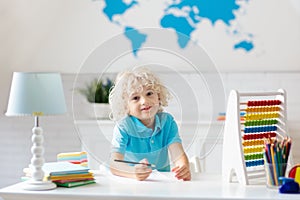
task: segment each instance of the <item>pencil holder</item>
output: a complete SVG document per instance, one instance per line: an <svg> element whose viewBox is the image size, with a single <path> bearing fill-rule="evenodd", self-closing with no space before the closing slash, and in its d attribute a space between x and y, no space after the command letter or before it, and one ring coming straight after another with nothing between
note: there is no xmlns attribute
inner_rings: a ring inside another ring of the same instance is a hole
<svg viewBox="0 0 300 200"><path fill-rule="evenodd" d="M266 181L266 186L269 188L277 188L282 185L282 180L279 179L279 177L285 177L287 165L287 163L279 163L273 164L265 162Z"/></svg>

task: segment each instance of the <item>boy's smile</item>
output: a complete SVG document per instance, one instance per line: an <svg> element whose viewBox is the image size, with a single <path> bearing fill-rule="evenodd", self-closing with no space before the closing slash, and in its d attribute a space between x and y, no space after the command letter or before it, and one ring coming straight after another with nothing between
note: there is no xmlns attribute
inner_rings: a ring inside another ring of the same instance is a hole
<svg viewBox="0 0 300 200"><path fill-rule="evenodd" d="M157 92L150 88L148 88L144 86L142 90L134 93L130 95L128 103L129 115L131 115L137 118L146 126L150 128L154 127L154 122L155 116L158 111L159 107L159 97Z"/></svg>
<svg viewBox="0 0 300 200"><path fill-rule="evenodd" d="M151 109L151 106L147 106L147 107L142 108L142 111L147 111Z"/></svg>

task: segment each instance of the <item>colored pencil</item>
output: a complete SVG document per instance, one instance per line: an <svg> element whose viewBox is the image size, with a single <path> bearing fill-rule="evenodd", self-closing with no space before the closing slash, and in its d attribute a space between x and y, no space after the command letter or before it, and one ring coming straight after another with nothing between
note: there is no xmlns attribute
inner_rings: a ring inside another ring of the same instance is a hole
<svg viewBox="0 0 300 200"><path fill-rule="evenodd" d="M115 162L119 162L131 164L140 164L147 165L147 166L155 168L156 166L154 164L150 164L137 162L124 160L114 159Z"/></svg>
<svg viewBox="0 0 300 200"><path fill-rule="evenodd" d="M275 161L274 157L275 159L274 154L274 147L273 149L274 145L275 144L271 144L271 157L272 163L271 163L273 167L274 177L275 183L277 187L278 183L278 179L276 171Z"/></svg>
<svg viewBox="0 0 300 200"><path fill-rule="evenodd" d="M274 181L272 177L272 174L274 173L271 172L270 165L267 164L270 162L267 162L267 156L265 152L264 157L264 161L266 164L265 165L266 169L266 173L270 175L266 177L269 179L269 183L273 185L274 185Z"/></svg>

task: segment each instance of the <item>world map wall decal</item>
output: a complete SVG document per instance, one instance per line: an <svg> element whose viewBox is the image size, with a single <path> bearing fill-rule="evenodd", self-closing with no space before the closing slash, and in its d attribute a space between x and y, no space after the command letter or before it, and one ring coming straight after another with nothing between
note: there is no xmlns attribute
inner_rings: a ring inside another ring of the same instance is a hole
<svg viewBox="0 0 300 200"><path fill-rule="evenodd" d="M232 49L235 50L242 49L245 53L253 51L255 47L253 34L245 32L237 23L237 19L238 17L246 14L246 7L250 0L170 0L165 0L165 7L156 9L161 9L162 14L159 18L159 26L164 29L169 29L173 30L177 37L177 43L179 47L183 49L187 47L192 42L190 42L193 38L192 34L198 29L198 25L205 21L211 23L212 26L216 26L221 22L225 27L224 31L227 33L228 37L234 37L236 42L233 44ZM139 9L139 6L146 1L140 0L104 0L104 6L102 10L103 13L111 23L113 23L122 28L124 36L130 41L133 55L138 57L138 52L145 42L147 42L148 37L147 33L140 32L140 28L139 25L132 24L127 20L125 14L133 9Z"/></svg>

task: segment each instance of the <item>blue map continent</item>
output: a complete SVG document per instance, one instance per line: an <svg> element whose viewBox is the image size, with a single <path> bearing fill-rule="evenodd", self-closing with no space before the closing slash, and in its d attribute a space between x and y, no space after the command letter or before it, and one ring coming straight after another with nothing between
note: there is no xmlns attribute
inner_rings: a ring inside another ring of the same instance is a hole
<svg viewBox="0 0 300 200"><path fill-rule="evenodd" d="M171 4L166 10L166 12L170 11L170 9L177 9L182 10L182 9L187 7L191 8L195 8L189 11L188 16L189 17L195 22L199 22L201 18L205 18L210 20L214 25L216 21L220 20L224 22L225 24L230 25L229 23L230 21L235 19L235 17L233 13L234 11L239 9L240 7L237 3L236 5L236 0L196 0L198 1L192 0L183 0L179 3ZM199 18L197 20L197 17L201 17Z"/></svg>
<svg viewBox="0 0 300 200"><path fill-rule="evenodd" d="M242 41L234 45L234 49L243 49L247 51L251 51L254 47L253 43L250 41Z"/></svg>
<svg viewBox="0 0 300 200"><path fill-rule="evenodd" d="M196 29L196 25L204 19L208 19L213 25L219 20L223 22L228 26L230 26L230 21L235 19L234 11L239 9L240 7L236 2L236 0L183 0L178 3L176 1L165 9L165 14L161 19L160 23L163 28L171 28L175 30L177 34L179 46L184 49L188 44L192 32ZM182 16L178 16L177 17L178 13L182 13ZM187 37L182 36L183 33ZM181 38L184 37L185 39Z"/></svg>
<svg viewBox="0 0 300 200"><path fill-rule="evenodd" d="M108 17L110 21L114 22L113 19L114 15L122 15L128 10L138 3L136 0L134 0L129 4L124 3L123 0L104 0L105 4L105 7L103 9L103 13Z"/></svg>
<svg viewBox="0 0 300 200"><path fill-rule="evenodd" d="M137 56L137 53L140 48L141 48L142 44L146 41L147 35L139 32L139 31L132 27L125 27L124 35L131 41L132 45L132 49L134 56Z"/></svg>
<svg viewBox="0 0 300 200"><path fill-rule="evenodd" d="M122 0L104 0L105 4L105 5L103 9L103 13L107 16L110 21L118 24L118 22L114 20L113 16L120 15L124 15L124 13L130 9L135 5L139 3L135 0L131 1L128 5ZM147 35L142 33L141 33L134 28L129 26L124 28L124 35L129 39L132 45L132 49L134 56L137 56L138 51L146 40Z"/></svg>
<svg viewBox="0 0 300 200"><path fill-rule="evenodd" d="M165 28L171 28L175 29L177 35L178 41L178 43L181 48L185 48L188 43L190 39L190 35L195 29L195 27L191 26L188 21L185 17L177 17L173 15L165 15L161 20L161 26Z"/></svg>

